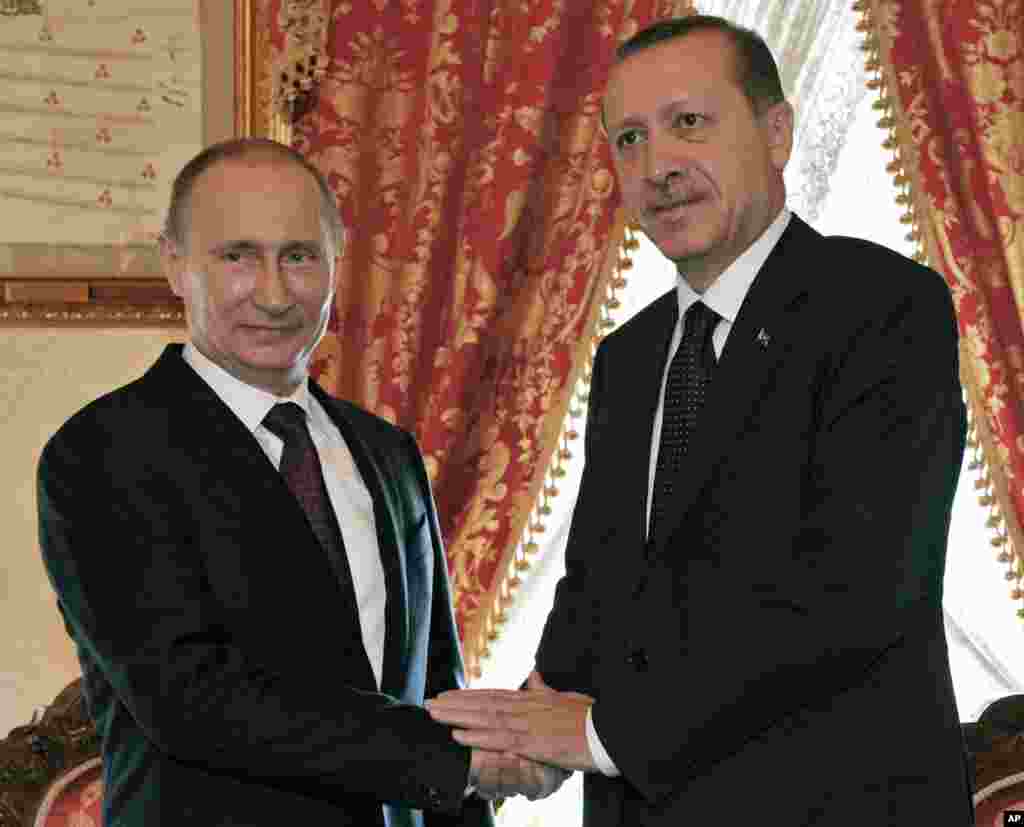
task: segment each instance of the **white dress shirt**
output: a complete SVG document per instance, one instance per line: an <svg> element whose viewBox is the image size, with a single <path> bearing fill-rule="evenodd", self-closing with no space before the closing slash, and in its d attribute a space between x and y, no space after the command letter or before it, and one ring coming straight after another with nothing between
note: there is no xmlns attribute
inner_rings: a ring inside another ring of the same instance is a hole
<svg viewBox="0 0 1024 827"><path fill-rule="evenodd" d="M321 464L326 488L341 531L356 593L362 640L379 688L381 684L386 624L386 586L375 525L372 497L360 475L351 453L342 435L309 389L308 380L303 382L290 397L279 397L267 391L244 383L213 362L191 343L184 347L183 358L205 381L252 433L275 468L279 469L283 450L283 441L263 426L262 420L276 403L291 401L306 410L308 428ZM288 566L287 553L281 553L281 566Z"/></svg>
<svg viewBox="0 0 1024 827"><path fill-rule="evenodd" d="M700 299L721 317L714 330L712 341L716 358L720 357L743 302L756 276L788 225L791 217L790 211L784 207L774 220L750 247L745 250L701 295L692 289L681 272L677 281L677 291L679 314L666 361L653 425L649 467L646 525L649 530L651 508L663 417L664 398L669 366L681 341L685 314L692 304ZM609 776L621 775L600 740L593 723L591 711L587 710L586 731L589 749L601 772Z"/></svg>

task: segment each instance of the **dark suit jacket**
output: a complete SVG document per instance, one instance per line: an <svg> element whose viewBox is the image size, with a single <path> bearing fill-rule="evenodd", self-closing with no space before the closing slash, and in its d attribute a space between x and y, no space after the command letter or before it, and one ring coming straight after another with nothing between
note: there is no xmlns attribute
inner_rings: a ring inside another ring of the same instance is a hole
<svg viewBox="0 0 1024 827"><path fill-rule="evenodd" d="M412 436L349 403L330 398L313 383L313 392L341 431L371 492L387 589L387 628L382 685L379 692L351 608L339 606L342 590L298 503L251 433L183 359L180 345L171 345L144 377L88 405L65 424L44 448L39 468L40 534L44 560L82 664L88 700L103 742L106 823L114 827L172 825L383 825L382 801L391 825L424 825L428 827L477 827L493 823L488 803L474 797L463 803L470 754L421 708L423 698L464 684L438 522L422 460Z"/></svg>
<svg viewBox="0 0 1024 827"><path fill-rule="evenodd" d="M772 825L969 825L973 820L962 740L949 669L940 602L949 517L965 443L965 410L958 378L957 331L948 287L936 273L865 240L823 237L795 216L751 286L721 355L684 467L672 513L649 545L643 537L653 418L672 328L676 291L664 295L603 342L595 359L586 437L586 464L567 549L567 566L537 654L537 667L550 686L593 694L595 730L623 775L619 780L589 773L584 783L587 827L699 824L713 811Z"/></svg>

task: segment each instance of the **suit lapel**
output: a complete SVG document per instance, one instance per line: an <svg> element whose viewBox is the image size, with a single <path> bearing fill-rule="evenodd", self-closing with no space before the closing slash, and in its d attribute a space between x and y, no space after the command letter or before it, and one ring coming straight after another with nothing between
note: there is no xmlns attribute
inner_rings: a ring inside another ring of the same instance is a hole
<svg viewBox="0 0 1024 827"><path fill-rule="evenodd" d="M340 431L351 453L362 478L370 493L374 507L374 518L386 589L386 626L381 691L388 692L389 688L400 687L406 666L406 653L410 636L407 607L408 603L404 546L397 534L397 527L401 525L394 487L387 482L365 441L342 405L327 395L317 383L310 381L311 390Z"/></svg>
<svg viewBox="0 0 1024 827"><path fill-rule="evenodd" d="M222 487L228 499L247 502L246 524L252 526L250 533L262 543L269 537L261 531L261 515L273 515L275 536L287 537L291 543L305 534L316 553L314 559L322 559L325 574L336 573L320 547L299 505L251 432L214 391L182 358L183 345L169 345L144 379L157 397L157 403L176 411L175 422L187 433L203 437L184 440L188 448L202 454L201 464L210 468L210 483L205 489L212 500L217 498ZM386 488L378 468L342 406L328 396L314 381L310 383L311 390L339 429L370 492L374 505L374 517L386 583L386 636L382 684L403 669L402 657L407 645L406 590L402 552L395 533L396 517L390 488ZM232 464L229 475L224 473L224 459L229 456ZM371 670L367 671L372 685Z"/></svg>
<svg viewBox="0 0 1024 827"><path fill-rule="evenodd" d="M787 355L795 344L788 334L797 328L794 314L799 311L808 288L808 262L814 260L815 247L820 236L794 214L789 225L756 277L741 307L716 368L712 385L685 460L672 515L655 541L655 548L660 553L674 529L678 526L722 457L730 450L736 436L748 419L756 414L761 398L787 360Z"/></svg>
<svg viewBox="0 0 1024 827"><path fill-rule="evenodd" d="M184 447L210 458L209 466L222 475L224 458L229 457L237 466L231 470L238 477L222 483L231 486L265 490L280 478L251 432L206 382L184 361L182 344L172 344L167 346L156 363L143 379L169 410L175 411L174 422L181 426L183 432L192 436ZM287 492L287 487L282 487L280 492Z"/></svg>
<svg viewBox="0 0 1024 827"><path fill-rule="evenodd" d="M640 491L639 507L629 518L629 523L635 526L635 536L642 547L646 534L648 493L654 417L659 399L661 384L673 332L678 304L677 291L673 289L651 304L651 321L644 320L645 328L649 331L638 354L631 347L630 361L621 368L624 388L620 390L618 376L615 381L616 403L624 403L627 411L627 426L622 432L626 440L623 457L627 465L626 479Z"/></svg>

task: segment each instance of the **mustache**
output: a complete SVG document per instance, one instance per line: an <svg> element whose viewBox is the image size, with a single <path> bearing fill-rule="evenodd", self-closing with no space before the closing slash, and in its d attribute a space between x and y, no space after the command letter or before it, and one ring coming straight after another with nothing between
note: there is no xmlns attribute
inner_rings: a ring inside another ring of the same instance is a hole
<svg viewBox="0 0 1024 827"><path fill-rule="evenodd" d="M651 182L648 204L650 209L662 209L697 200L707 195L706 185L690 174L675 173L666 176L659 180Z"/></svg>

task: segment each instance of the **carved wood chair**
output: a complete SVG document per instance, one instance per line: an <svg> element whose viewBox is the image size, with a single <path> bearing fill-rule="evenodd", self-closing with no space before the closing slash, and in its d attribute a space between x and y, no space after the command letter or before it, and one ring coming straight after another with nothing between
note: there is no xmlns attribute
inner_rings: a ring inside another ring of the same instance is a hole
<svg viewBox="0 0 1024 827"><path fill-rule="evenodd" d="M67 686L36 721L14 729L0 744L0 827L101 827L102 769L99 753L100 742L88 714L79 678ZM1002 827L1004 810L1024 809L1024 695L1015 695L1000 699L986 708L977 722L962 725L973 771L974 799L977 827Z"/></svg>
<svg viewBox="0 0 1024 827"><path fill-rule="evenodd" d="M1018 694L999 699L985 709L977 723L964 725L965 738L972 761L974 773L974 802L977 827L1004 827L1003 813L1007 810L1024 810L1024 695Z"/></svg>

